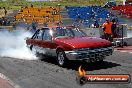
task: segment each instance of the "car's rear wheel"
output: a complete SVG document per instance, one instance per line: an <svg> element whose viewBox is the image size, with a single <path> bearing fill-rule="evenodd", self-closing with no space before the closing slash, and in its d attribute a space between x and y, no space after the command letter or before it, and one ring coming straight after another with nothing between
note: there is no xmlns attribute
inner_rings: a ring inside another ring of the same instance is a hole
<svg viewBox="0 0 132 88"><path fill-rule="evenodd" d="M64 51L62 50L58 50L57 53L57 61L58 65L62 67L66 66L66 65L68 61L68 59L67 59Z"/></svg>
<svg viewBox="0 0 132 88"><path fill-rule="evenodd" d="M33 45L31 45L30 48L31 52L32 50L33 55L35 55L39 60L43 60L44 59L44 55L41 53L37 52Z"/></svg>
<svg viewBox="0 0 132 88"><path fill-rule="evenodd" d="M40 60L44 60L45 57L42 53L36 52L36 57Z"/></svg>

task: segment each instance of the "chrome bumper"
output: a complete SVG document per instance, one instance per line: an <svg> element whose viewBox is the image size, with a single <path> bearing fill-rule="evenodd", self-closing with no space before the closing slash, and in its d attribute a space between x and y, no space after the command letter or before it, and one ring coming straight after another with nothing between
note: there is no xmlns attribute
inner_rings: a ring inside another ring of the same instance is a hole
<svg viewBox="0 0 132 88"><path fill-rule="evenodd" d="M104 59L106 56L112 55L113 51L113 47L107 47L107 48L93 49L91 49L83 51L65 51L66 57L70 60L84 60L89 62L93 62Z"/></svg>

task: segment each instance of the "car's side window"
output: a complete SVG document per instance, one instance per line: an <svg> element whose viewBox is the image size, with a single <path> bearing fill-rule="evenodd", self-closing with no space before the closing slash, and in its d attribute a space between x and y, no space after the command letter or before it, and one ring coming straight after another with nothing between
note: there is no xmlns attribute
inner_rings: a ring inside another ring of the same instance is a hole
<svg viewBox="0 0 132 88"><path fill-rule="evenodd" d="M65 30L61 29L63 28L58 28L56 29L57 33L56 35L57 37L60 36L65 36Z"/></svg>
<svg viewBox="0 0 132 88"><path fill-rule="evenodd" d="M63 36L68 36L69 34L67 30L62 28L57 28L56 30L57 34L56 32L56 37Z"/></svg>
<svg viewBox="0 0 132 88"><path fill-rule="evenodd" d="M46 40L51 41L52 37L50 33L50 30L44 30L43 39L44 40Z"/></svg>

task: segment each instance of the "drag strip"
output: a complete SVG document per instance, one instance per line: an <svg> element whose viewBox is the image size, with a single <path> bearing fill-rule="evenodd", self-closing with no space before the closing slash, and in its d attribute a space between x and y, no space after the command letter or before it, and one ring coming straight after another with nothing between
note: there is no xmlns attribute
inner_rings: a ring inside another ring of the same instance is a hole
<svg viewBox="0 0 132 88"><path fill-rule="evenodd" d="M78 74L78 68L81 64L87 74L128 74L132 75L132 64L131 66L132 58L131 60L132 54L128 53L123 53L115 51L113 55L109 57L102 63L97 63L91 64L85 63L81 63L77 61L69 63L68 67L62 68L57 65L56 66L55 59L53 58L49 58L43 61L37 60L23 60L15 58L0 57L0 72L11 79L14 83L20 86L20 88L107 88L132 88L132 83L128 84L87 84L83 86L78 85L76 82L76 77Z"/></svg>

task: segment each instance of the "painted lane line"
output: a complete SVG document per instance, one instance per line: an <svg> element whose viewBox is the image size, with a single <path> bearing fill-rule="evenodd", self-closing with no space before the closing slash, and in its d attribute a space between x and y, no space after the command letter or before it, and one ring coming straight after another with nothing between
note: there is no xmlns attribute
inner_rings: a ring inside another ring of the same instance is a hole
<svg viewBox="0 0 132 88"><path fill-rule="evenodd" d="M3 78L1 79L8 81L6 82L10 82L8 83L15 88L20 88L20 86L11 81L8 77L1 73L0 74L0 78Z"/></svg>

